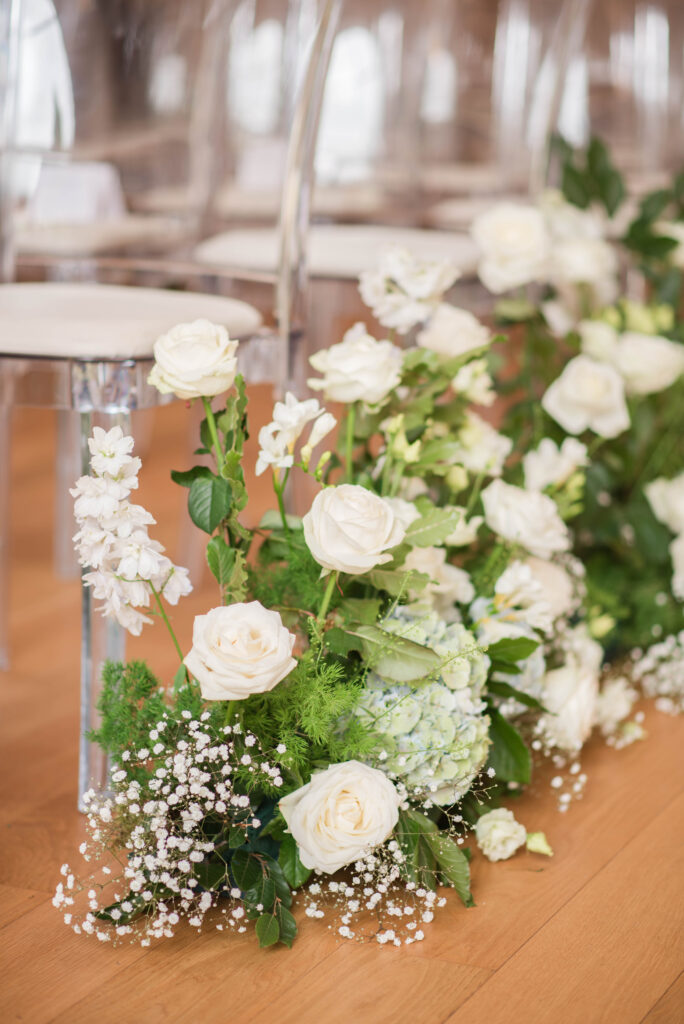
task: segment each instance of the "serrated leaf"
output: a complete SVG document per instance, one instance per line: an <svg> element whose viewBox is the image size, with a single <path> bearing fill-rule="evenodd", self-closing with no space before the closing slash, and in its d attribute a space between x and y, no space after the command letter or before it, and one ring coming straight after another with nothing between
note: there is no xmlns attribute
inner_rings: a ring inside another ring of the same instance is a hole
<svg viewBox="0 0 684 1024"><path fill-rule="evenodd" d="M489 733L491 744L487 765L494 769L496 778L503 781L512 781L522 783L529 783L531 775L531 760L529 752L520 734L496 709L489 708L490 726Z"/></svg>
<svg viewBox="0 0 684 1024"><path fill-rule="evenodd" d="M430 581L430 577L426 574L414 570L392 569L375 569L368 574L368 578L371 584L378 589L384 590L393 597L410 593L422 591Z"/></svg>
<svg viewBox="0 0 684 1024"><path fill-rule="evenodd" d="M409 525L406 531L405 542L413 546L426 547L438 545L456 529L461 520L462 514L460 510L433 508Z"/></svg>
<svg viewBox="0 0 684 1024"><path fill-rule="evenodd" d="M222 536L216 536L209 541L206 551L206 557L209 568L221 587L226 587L230 581L235 565L237 550L230 548Z"/></svg>
<svg viewBox="0 0 684 1024"><path fill-rule="evenodd" d="M293 836L287 834L280 845L278 861L288 885L293 889L297 889L307 881L312 874L312 870L305 867L301 862L297 845Z"/></svg>
<svg viewBox="0 0 684 1024"><path fill-rule="evenodd" d="M429 832L425 837L435 857L440 874L455 889L465 906L472 907L474 903L470 888L470 871L468 861L451 837L443 832Z"/></svg>
<svg viewBox="0 0 684 1024"><path fill-rule="evenodd" d="M184 471L178 471L172 470L170 475L173 481L181 486L189 488L195 479L204 478L208 479L214 476L211 470L205 466L193 466L190 470Z"/></svg>
<svg viewBox="0 0 684 1024"><path fill-rule="evenodd" d="M275 916L271 914L263 914L257 919L255 928L257 937L261 948L266 948L278 942L280 935L280 928L277 920Z"/></svg>
<svg viewBox="0 0 684 1024"><path fill-rule="evenodd" d="M490 645L487 649L487 654L494 660L515 663L526 659L539 647L539 641L531 638L523 637L516 637L514 638L505 638Z"/></svg>
<svg viewBox="0 0 684 1024"><path fill-rule="evenodd" d="M386 631L376 626L359 625L347 632L359 640L362 654L369 665L385 678L398 682L407 682L423 678L437 671L441 666L443 659L431 649Z"/></svg>
<svg viewBox="0 0 684 1024"><path fill-rule="evenodd" d="M225 588L225 599L227 603L235 603L243 600L246 595L247 581L247 577L246 564L244 554L237 550L233 568Z"/></svg>
<svg viewBox="0 0 684 1024"><path fill-rule="evenodd" d="M215 477L207 478L200 477L191 483L188 501L188 511L193 522L205 532L211 534L221 522L230 512L232 500L231 485L224 479Z"/></svg>

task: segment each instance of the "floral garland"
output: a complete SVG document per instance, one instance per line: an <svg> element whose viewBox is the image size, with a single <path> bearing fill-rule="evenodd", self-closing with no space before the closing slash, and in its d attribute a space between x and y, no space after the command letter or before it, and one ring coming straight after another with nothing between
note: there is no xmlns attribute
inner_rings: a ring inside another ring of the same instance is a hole
<svg viewBox="0 0 684 1024"><path fill-rule="evenodd" d="M83 881L65 864L54 901L71 927L104 940L169 938L182 917L192 926L245 931L253 921L259 945L292 944L297 928L291 905L298 892L308 918L333 917L339 936L396 944L418 942L444 899L437 886L448 885L470 906L468 832L489 860L507 859L523 846L539 856L553 853L543 833L530 834L500 802L530 782L533 758L551 758L560 811L584 790L580 751L595 726L618 747L642 735L638 715L630 720L639 684L670 711L681 705L683 474L670 476L682 444L662 445L663 426L680 416L684 348L673 305L616 302L617 251L599 214L553 194L534 207L503 204L477 220L472 231L481 249L480 279L493 292L544 286L543 295L503 298L496 309L502 323L524 326L519 374L494 383L497 348L511 343L444 299L458 273L446 263L424 266L402 251L389 251L378 271L362 275L361 295L391 336L378 341L359 322L332 348L314 354L312 388L343 409L336 442L321 450L339 424L317 400L285 395L260 433L256 473L271 473L275 506L252 531L240 519L248 498L243 472L248 400L236 368L236 343L207 320L178 326L157 341L151 381L162 391L204 404L199 453L214 462L171 474L188 492L188 514L209 537L206 557L219 589L218 605L195 618L191 651L181 650L164 607L190 591L187 571L172 564L147 531L152 515L129 501L141 465L120 429L93 432L91 474L76 483L77 549L102 610L136 635L154 612L168 627L181 662L171 688L163 688L143 662L106 665L97 740L112 758L111 793L88 793L90 840L80 851L94 866ZM565 180L589 202L606 189L612 203L619 190L606 155L598 174L596 152L583 172L566 156ZM303 473L320 488L302 519L286 511L287 496ZM485 417L497 394L510 396L498 430ZM638 637L658 640L657 624L668 635L646 651L627 655ZM403 349L391 337L393 330L416 339ZM683 218L682 187L668 195ZM626 239L656 237L642 225Z"/></svg>

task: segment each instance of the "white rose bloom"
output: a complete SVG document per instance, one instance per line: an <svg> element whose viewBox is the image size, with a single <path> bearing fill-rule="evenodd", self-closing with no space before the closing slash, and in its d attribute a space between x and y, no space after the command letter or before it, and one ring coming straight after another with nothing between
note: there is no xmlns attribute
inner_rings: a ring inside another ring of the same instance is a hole
<svg viewBox="0 0 684 1024"><path fill-rule="evenodd" d="M662 391L671 386L684 372L684 345L662 337L630 332L625 332L620 336L614 356L613 364L623 378L627 394L645 395Z"/></svg>
<svg viewBox="0 0 684 1024"><path fill-rule="evenodd" d="M391 781L382 772L354 760L328 766L325 771L314 773L309 783L289 794L280 801L279 808L298 847L301 861L305 867L330 874L359 859L389 838L398 821L400 796Z"/></svg>
<svg viewBox="0 0 684 1024"><path fill-rule="evenodd" d="M547 324L553 334L558 337L564 337L576 326L576 317L573 310L568 308L564 303L557 299L550 299L541 303L540 307Z"/></svg>
<svg viewBox="0 0 684 1024"><path fill-rule="evenodd" d="M415 521L420 517L420 513L413 503L400 497L386 497L385 500L392 510L396 519L405 530Z"/></svg>
<svg viewBox="0 0 684 1024"><path fill-rule="evenodd" d="M613 363L616 355L619 335L615 328L606 322L595 320L583 320L578 324L577 329L580 336L582 353L598 361Z"/></svg>
<svg viewBox="0 0 684 1024"><path fill-rule="evenodd" d="M321 490L314 500L310 510L303 518L304 537L313 557L323 568L355 575L367 572L378 565L391 561L392 555L387 553L403 541L406 530L387 501L358 485L344 484Z"/></svg>
<svg viewBox="0 0 684 1024"><path fill-rule="evenodd" d="M549 239L543 215L534 207L505 202L497 205L474 219L471 231L472 237L481 250L481 259L478 269L480 278L487 289L497 294L544 278L549 254Z"/></svg>
<svg viewBox="0 0 684 1024"><path fill-rule="evenodd" d="M427 324L417 335L417 345L449 358L454 358L485 347L491 342L491 332L474 316L468 311L442 302L435 310Z"/></svg>
<svg viewBox="0 0 684 1024"><path fill-rule="evenodd" d="M261 693L272 689L292 671L296 664L292 654L296 637L284 627L279 613L266 609L257 601L214 608L206 614L195 617L193 628L193 647L183 662L199 683L203 698L207 700L241 700L255 693Z"/></svg>
<svg viewBox="0 0 684 1024"><path fill-rule="evenodd" d="M541 701L548 711L539 721L539 730L549 744L569 752L579 750L590 735L595 720L599 683L599 673L602 656L602 647L577 628L572 639L572 649L567 653L565 664L547 673L544 682Z"/></svg>
<svg viewBox="0 0 684 1024"><path fill-rule="evenodd" d="M574 438L566 438L559 448L550 438L543 438L537 449L529 452L523 458L525 489L541 491L551 485L562 486L577 469L587 464L587 447Z"/></svg>
<svg viewBox="0 0 684 1024"><path fill-rule="evenodd" d="M547 495L534 491L528 491L495 479L482 493L486 524L497 534L507 540L521 545L532 554L542 558L548 558L555 552L568 550L570 543L567 527L560 518L555 502Z"/></svg>
<svg viewBox="0 0 684 1024"><path fill-rule="evenodd" d="M566 200L562 192L556 189L547 189L542 194L539 200L539 207L545 218L549 232L554 239L583 238L602 238L605 232L605 219L600 210L593 208L583 210Z"/></svg>
<svg viewBox="0 0 684 1024"><path fill-rule="evenodd" d="M668 527L675 534L684 534L684 471L672 479L658 478L646 485L644 489L646 496L657 519Z"/></svg>
<svg viewBox="0 0 684 1024"><path fill-rule="evenodd" d="M364 323L357 323L345 333L342 342L320 351L310 357L310 364L323 375L323 379L311 379L307 382L312 389L323 391L327 399L345 403L360 401L373 405L384 400L400 382L402 363L402 351L387 340L377 341L367 331Z"/></svg>
<svg viewBox="0 0 684 1024"><path fill-rule="evenodd" d="M584 284L604 286L607 281L612 282L617 271L617 259L615 251L609 243L601 239L576 237L557 241L553 244L548 271L549 280L555 284Z"/></svg>
<svg viewBox="0 0 684 1024"><path fill-rule="evenodd" d="M673 566L672 591L675 597L680 601L684 601L684 534L680 534L669 546L669 551Z"/></svg>
<svg viewBox="0 0 684 1024"><path fill-rule="evenodd" d="M542 408L569 433L578 435L589 428L602 437L611 438L617 436L629 427L630 421L625 399L623 380L614 368L580 354L568 363L561 374L548 388L542 399Z"/></svg>
<svg viewBox="0 0 684 1024"><path fill-rule="evenodd" d="M547 600L543 586L526 563L516 560L509 565L496 582L495 589L494 607L498 613L515 621L520 619L534 629L549 633L553 624L553 616L550 604Z"/></svg>
<svg viewBox="0 0 684 1024"><path fill-rule="evenodd" d="M446 561L447 553L443 547L415 547L407 554L403 568L425 573L430 577L430 581L424 589L414 595L419 600L427 597L434 609L444 618L450 616L454 604L468 604L473 600L475 593L473 585L466 571L450 564Z"/></svg>
<svg viewBox="0 0 684 1024"><path fill-rule="evenodd" d="M547 560L534 557L530 557L524 562L530 569L534 577L540 584L543 590L544 597L550 607L553 620L569 615L575 608L577 604L576 589L570 575L561 565Z"/></svg>
<svg viewBox="0 0 684 1024"><path fill-rule="evenodd" d="M477 536L478 531L485 519L480 516L474 516L469 519L466 518L466 511L465 507L453 506L452 511L461 511L461 518L456 528L444 541L444 545L448 547L459 547L468 546L474 542Z"/></svg>
<svg viewBox="0 0 684 1024"><path fill-rule="evenodd" d="M455 393L462 396L474 404L486 406L492 405L496 397L493 387L493 381L488 371L486 359L474 359L462 366L452 380L452 387Z"/></svg>
<svg viewBox="0 0 684 1024"><path fill-rule="evenodd" d="M423 263L406 250L396 246L387 250L383 255L377 270L363 272L360 276L359 288L362 299L370 307L377 320L386 327L396 329L402 334L427 319L460 274L457 268L449 261Z"/></svg>
<svg viewBox="0 0 684 1024"><path fill-rule="evenodd" d="M454 460L462 465L471 472L476 474L483 473L497 477L501 475L504 464L513 447L512 440L499 432L481 417L472 411L468 411L458 436L460 447L454 454Z"/></svg>
<svg viewBox="0 0 684 1024"><path fill-rule="evenodd" d="M155 364L147 380L162 393L174 393L178 398L188 400L201 397L210 397L227 391L233 384L237 368L236 353L238 342L230 339L226 329L205 319L200 319L191 323L179 324L157 339L154 345Z"/></svg>
<svg viewBox="0 0 684 1024"><path fill-rule="evenodd" d="M526 844L527 832L524 826L518 822L510 810L503 808L498 808L482 815L478 820L474 828L477 844L486 857L491 861L508 860L518 849Z"/></svg>
<svg viewBox="0 0 684 1024"><path fill-rule="evenodd" d="M597 698L595 724L599 726L603 735L608 736L614 733L620 723L628 717L638 696L637 691L631 687L625 676L606 680Z"/></svg>

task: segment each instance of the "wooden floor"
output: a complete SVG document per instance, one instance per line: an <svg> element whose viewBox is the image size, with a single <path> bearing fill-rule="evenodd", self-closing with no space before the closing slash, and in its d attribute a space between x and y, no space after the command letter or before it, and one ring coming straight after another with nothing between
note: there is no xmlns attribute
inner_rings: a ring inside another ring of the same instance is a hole
<svg viewBox="0 0 684 1024"><path fill-rule="evenodd" d="M119 1024L158 1022L317 1024L496 1024L508 1022L576 1024L684 1021L683 949L684 722L646 709L647 741L618 752L592 743L582 761L589 778L584 799L561 816L544 775L539 774L531 791L518 802L516 813L530 831L544 830L556 852L552 861L524 853L501 865L474 859L472 888L478 906L467 911L452 897L421 943L402 949L338 942L322 923L301 917L301 934L293 949L260 952L247 936L185 933L154 948L110 947L72 934L50 902L62 862L72 857L82 838L83 822L76 810L79 606L78 582L55 579L51 564L55 436L52 414L23 411L16 416L12 474L12 668L0 678L2 744L1 795L0 942L3 962L0 1001L1 1021ZM167 481L168 468L187 466L186 409L177 406L155 413L139 497L160 519L158 535L177 556L182 493ZM173 656L158 626L130 648L149 657L161 673L173 669ZM175 613L182 644L189 641L192 615L213 600L208 581Z"/></svg>

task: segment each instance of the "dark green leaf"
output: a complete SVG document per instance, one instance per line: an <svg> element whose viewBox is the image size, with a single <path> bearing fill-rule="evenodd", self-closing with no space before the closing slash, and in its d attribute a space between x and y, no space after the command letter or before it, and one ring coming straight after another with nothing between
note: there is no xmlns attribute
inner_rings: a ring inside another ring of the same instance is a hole
<svg viewBox="0 0 684 1024"><path fill-rule="evenodd" d="M199 478L193 481L190 487L188 502L188 511L193 522L203 531L211 534L223 519L227 517L230 511L232 494L231 486L225 479L213 477L211 479L205 478Z"/></svg>
<svg viewBox="0 0 684 1024"><path fill-rule="evenodd" d="M255 886L263 875L262 865L260 859L244 850L238 849L233 856L230 863L231 871L238 887L242 890L246 890Z"/></svg>
<svg viewBox="0 0 684 1024"><path fill-rule="evenodd" d="M171 470L171 477L173 481L181 486L189 488L195 479L211 479L214 475L207 466L193 466L190 470L184 471Z"/></svg>
<svg viewBox="0 0 684 1024"><path fill-rule="evenodd" d="M216 536L209 541L206 551L206 557L209 568L221 587L227 586L230 581L235 565L236 557L236 550L229 547L225 540L222 536Z"/></svg>
<svg viewBox="0 0 684 1024"><path fill-rule="evenodd" d="M562 176L562 190L565 197L569 202L583 209L587 208L590 202L591 197L585 175L573 166L566 164L563 169Z"/></svg>
<svg viewBox="0 0 684 1024"><path fill-rule="evenodd" d="M517 637L515 638L505 638L491 645L487 648L487 652L490 657L499 661L515 663L526 659L536 650L539 645L539 641L525 637Z"/></svg>
<svg viewBox="0 0 684 1024"><path fill-rule="evenodd" d="M275 916L271 914L262 914L256 922L255 928L260 947L265 948L273 945L278 942L280 935L280 928L277 920Z"/></svg>
<svg viewBox="0 0 684 1024"><path fill-rule="evenodd" d="M489 734L492 742L489 753L488 766L493 768L498 779L505 781L513 781L521 783L529 783L531 776L531 761L529 752L519 732L495 709L489 708L490 726Z"/></svg>
<svg viewBox="0 0 684 1024"><path fill-rule="evenodd" d="M544 711L546 710L540 702L534 698L503 681L490 680L487 685L489 692L503 698L513 698L524 705L528 707Z"/></svg>
<svg viewBox="0 0 684 1024"><path fill-rule="evenodd" d="M450 836L442 832L431 832L424 835L435 857L439 871L446 881L455 889L465 906L473 906L474 903L470 889L470 873L467 859Z"/></svg>
<svg viewBox="0 0 684 1024"><path fill-rule="evenodd" d="M287 835L281 843L278 860L284 876L289 886L293 889L297 889L306 882L311 875L312 871L304 866L300 860L298 848L293 836Z"/></svg>
<svg viewBox="0 0 684 1024"><path fill-rule="evenodd" d="M279 937L280 942L291 948L297 933L297 927L295 919L289 910L281 904L278 904L276 910L276 916L278 923L280 932Z"/></svg>
<svg viewBox="0 0 684 1024"><path fill-rule="evenodd" d="M268 875L263 875L255 886L251 887L243 892L243 899L246 905L256 907L260 905L262 910L270 910L275 902L276 894L276 889L274 881Z"/></svg>
<svg viewBox="0 0 684 1024"><path fill-rule="evenodd" d="M206 859L195 866L193 874L203 888L207 890L214 890L220 887L227 879L227 865L221 858L210 860Z"/></svg>

